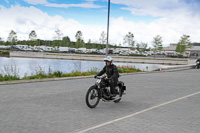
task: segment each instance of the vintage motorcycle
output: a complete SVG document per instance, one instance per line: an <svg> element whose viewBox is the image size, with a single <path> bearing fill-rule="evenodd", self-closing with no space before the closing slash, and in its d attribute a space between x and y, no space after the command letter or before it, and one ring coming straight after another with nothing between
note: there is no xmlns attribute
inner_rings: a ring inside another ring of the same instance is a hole
<svg viewBox="0 0 200 133"><path fill-rule="evenodd" d="M114 98L112 96L111 98L110 88L108 82L109 79L105 76L97 76L96 79L97 79L94 86L93 84L88 90L86 94L85 101L86 99L86 103L89 108L95 108L98 104L101 98L103 100L101 101L107 102L112 101L116 103L117 103L121 100L122 96L123 94L124 96L126 89L126 85L125 87L124 82L120 81L119 80L115 89L118 91L116 92L118 92Z"/></svg>

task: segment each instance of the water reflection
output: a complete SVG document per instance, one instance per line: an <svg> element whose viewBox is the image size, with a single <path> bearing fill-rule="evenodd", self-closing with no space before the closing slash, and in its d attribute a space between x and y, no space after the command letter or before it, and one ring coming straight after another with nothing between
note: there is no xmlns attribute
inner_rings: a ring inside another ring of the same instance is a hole
<svg viewBox="0 0 200 133"><path fill-rule="evenodd" d="M24 77L25 73L28 76L32 74L35 74L37 71L42 70L46 72L49 72L49 70L53 71L57 71L57 70L61 71L65 73L69 73L73 71L78 71L85 72L95 68L96 69L101 70L105 64L102 60L102 62L88 61L69 60L65 60L47 59L27 58L12 58L0 57L0 73L5 73L5 66L16 66L17 70L19 71L18 73L20 77ZM145 71L150 71L158 69L161 67L163 68L168 67L170 67L166 65L150 64L146 64L126 63L122 63L114 62L115 65L120 66L131 66L139 69Z"/></svg>

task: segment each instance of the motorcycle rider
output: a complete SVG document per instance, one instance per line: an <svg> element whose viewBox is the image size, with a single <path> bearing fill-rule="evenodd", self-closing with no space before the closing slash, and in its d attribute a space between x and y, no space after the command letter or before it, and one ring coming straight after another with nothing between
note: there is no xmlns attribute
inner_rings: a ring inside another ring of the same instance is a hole
<svg viewBox="0 0 200 133"><path fill-rule="evenodd" d="M106 64L102 70L95 76L93 77L96 78L98 76L100 76L104 74L105 73L106 73L108 80L110 88L111 95L111 99L117 95L115 94L118 94L117 90L115 88L117 85L118 80L119 76L119 75L116 65L115 65L112 63L113 61L112 57L108 56L105 58L104 57L104 62L105 60Z"/></svg>
<svg viewBox="0 0 200 133"><path fill-rule="evenodd" d="M200 63L200 56L196 61L196 64L199 60Z"/></svg>

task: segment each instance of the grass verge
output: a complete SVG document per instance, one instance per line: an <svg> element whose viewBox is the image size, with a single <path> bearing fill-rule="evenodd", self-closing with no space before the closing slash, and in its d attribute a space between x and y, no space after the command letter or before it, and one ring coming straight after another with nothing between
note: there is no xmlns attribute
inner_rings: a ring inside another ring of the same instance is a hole
<svg viewBox="0 0 200 133"><path fill-rule="evenodd" d="M0 74L0 81L5 81L22 80L26 80L37 79L54 78L67 77L84 76L95 75L99 73L99 72L94 69L95 70L91 70L86 72L73 71L70 73L64 73L60 71L57 71L46 73L43 71L41 71L35 74L36 75L26 76L26 75L22 78L20 78L17 74L15 75L4 75ZM117 68L119 73L129 73L136 72L140 72L142 71L133 67L125 66L118 66Z"/></svg>

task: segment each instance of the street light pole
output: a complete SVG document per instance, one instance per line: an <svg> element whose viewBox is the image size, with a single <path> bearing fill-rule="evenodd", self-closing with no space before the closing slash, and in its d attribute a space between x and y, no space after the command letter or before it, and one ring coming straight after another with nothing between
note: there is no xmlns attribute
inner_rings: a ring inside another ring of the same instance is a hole
<svg viewBox="0 0 200 133"><path fill-rule="evenodd" d="M110 9L110 0L108 0L108 14L107 27L107 38L106 51L106 58L108 55L108 50L109 36L109 23Z"/></svg>

